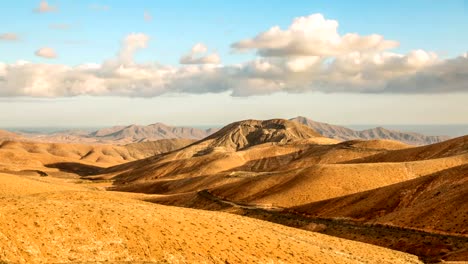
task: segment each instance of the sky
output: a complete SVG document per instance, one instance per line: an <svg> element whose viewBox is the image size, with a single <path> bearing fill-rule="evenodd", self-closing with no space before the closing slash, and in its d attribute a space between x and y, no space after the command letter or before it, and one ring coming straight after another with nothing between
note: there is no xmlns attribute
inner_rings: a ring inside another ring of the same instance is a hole
<svg viewBox="0 0 468 264"><path fill-rule="evenodd" d="M219 125L242 119L289 118L300 115L319 121L340 124L468 124L468 1L421 1L322 1L237 1L124 1L21 0L2 3L0 14L0 121L0 127L69 126L100 126L163 122L174 125Z"/></svg>

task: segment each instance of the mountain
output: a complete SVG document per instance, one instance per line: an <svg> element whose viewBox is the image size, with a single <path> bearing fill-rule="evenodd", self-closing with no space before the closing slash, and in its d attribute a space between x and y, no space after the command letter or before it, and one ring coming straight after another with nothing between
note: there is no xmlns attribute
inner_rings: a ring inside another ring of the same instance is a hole
<svg viewBox="0 0 468 264"><path fill-rule="evenodd" d="M341 142L321 137L309 128L281 120L248 120L230 124L211 136L179 150L108 168L95 175L88 175L84 179L103 180L113 183L106 190L148 194L147 201L168 205L234 213L290 226L381 246L414 254L432 263L442 260L466 260L465 214L467 185L463 183L468 178L456 167L468 165L468 155L464 137L426 146L416 147L389 140L353 140ZM436 220L444 217L444 209L454 211L454 204L462 210L446 214L446 220ZM346 199L344 204L324 201L340 201L344 197L357 197ZM400 187L382 193L378 191L392 186ZM441 177L443 183L439 184L435 175L449 175ZM362 220L366 215L383 217ZM307 211L317 207L317 211ZM434 210L422 210L426 207Z"/></svg>
<svg viewBox="0 0 468 264"><path fill-rule="evenodd" d="M441 159L395 163L382 162L361 164L359 160L398 152L411 151L415 148L396 141L384 140L357 140L338 142L321 137L312 129L296 122L278 119L261 121L257 120L247 120L229 124L212 135L180 150L112 167L104 171L103 175L90 177L114 180L114 190L161 194L174 194L209 189L215 195L237 202L259 204L275 204L282 207L289 207L360 192L412 179L462 164L468 161L468 156L459 156L457 151L449 153ZM426 146L422 152L426 153L431 146Z"/></svg>
<svg viewBox="0 0 468 264"><path fill-rule="evenodd" d="M200 129L188 127L176 127L170 126L160 123L156 123L145 126L138 125L120 126L116 126L97 130L92 132L80 130L71 130L58 132L49 134L37 133L21 133L22 140L49 143L69 143L92 144L116 144L123 145L127 144L165 139L183 139L198 140L204 138L218 130L214 128L204 129ZM4 139L18 139L19 135L15 138L12 137L11 133L5 131L5 133L0 133L0 140Z"/></svg>
<svg viewBox="0 0 468 264"><path fill-rule="evenodd" d="M318 122L312 120L304 117L299 116L290 120L306 125L312 128L323 136L341 140L363 139L367 140L372 139L387 139L400 141L412 145L426 145L441 142L450 138L447 136L427 136L422 134L409 132L401 132L387 129L380 127L359 131L354 130L341 126Z"/></svg>
<svg viewBox="0 0 468 264"><path fill-rule="evenodd" d="M134 142L154 140L178 138L193 139L200 139L206 137L211 130L204 130L195 128L183 127L173 127L160 123L157 123L146 126L132 125L123 127L119 126L108 128L98 130L89 134L89 136L101 140L112 140L117 141L128 140Z"/></svg>
<svg viewBox="0 0 468 264"><path fill-rule="evenodd" d="M264 121L256 120L246 120L233 123L226 126L202 141L212 141L209 147L222 147L231 150L241 150L252 146L269 142L276 143L285 143L303 139L307 139L317 137L322 137L317 132L303 125L298 124L282 119L273 119Z"/></svg>
<svg viewBox="0 0 468 264"><path fill-rule="evenodd" d="M140 125L117 126L100 129L92 132L77 130L64 131L50 134L30 133L24 133L20 135L25 140L29 140L53 143L67 143L106 144L125 144L163 139L183 138L199 140L214 134L220 129L215 128L201 129L189 127L184 127L170 126L160 123L157 123L146 126ZM426 145L441 142L450 138L446 136L426 136L421 134L408 132L400 132L379 127L372 129L357 131L341 126L318 122L302 117L297 117L290 120L309 127L316 132L325 137L345 141L357 139L361 139L365 140L376 139L396 140L411 145ZM251 127L258 126L263 127L263 131L266 133L270 130L283 124L277 123L276 125L274 119L267 124L260 124L253 120L245 120L243 126L239 135L243 134ZM244 142L240 142L240 145L249 144L248 141L263 140L269 138L276 141L282 135L254 135L250 133L248 140L247 137ZM0 139L11 139L12 135L6 136L7 131L0 132ZM292 133L294 125L288 124L288 133ZM239 121L230 125L233 126L238 126ZM253 139L257 136L264 138ZM222 139L226 143L229 139ZM236 138L235 132L232 136Z"/></svg>

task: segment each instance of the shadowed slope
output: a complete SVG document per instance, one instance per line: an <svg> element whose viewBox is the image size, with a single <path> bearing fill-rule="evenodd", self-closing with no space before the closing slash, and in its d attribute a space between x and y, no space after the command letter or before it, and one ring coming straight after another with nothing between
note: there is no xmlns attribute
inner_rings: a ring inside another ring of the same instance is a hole
<svg viewBox="0 0 468 264"><path fill-rule="evenodd" d="M295 207L291 210L316 217L335 218L347 218L360 221L393 225L430 231L437 231L454 234L468 235L468 165L465 164L416 179L360 193Z"/></svg>
<svg viewBox="0 0 468 264"><path fill-rule="evenodd" d="M434 159L447 157L459 155L464 155L468 154L468 136L464 136L452 139L442 142L426 146L398 150L382 153L376 155L363 158L352 161L354 163L366 163L389 162L402 162L422 160Z"/></svg>
<svg viewBox="0 0 468 264"><path fill-rule="evenodd" d="M314 165L306 168L286 171L274 172L245 177L233 183L226 184L212 189L213 193L228 200L239 202L257 204L274 204L275 206L286 207L296 206L313 201L318 201L350 194L356 193L405 181L463 164L468 163L468 157L456 157L434 160L402 163L366 164L326 164Z"/></svg>

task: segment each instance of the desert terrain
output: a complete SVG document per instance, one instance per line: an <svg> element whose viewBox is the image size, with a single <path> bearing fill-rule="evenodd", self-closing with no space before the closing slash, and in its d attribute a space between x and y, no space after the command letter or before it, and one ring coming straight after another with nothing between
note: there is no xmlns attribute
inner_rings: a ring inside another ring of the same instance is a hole
<svg viewBox="0 0 468 264"><path fill-rule="evenodd" d="M468 260L468 136L451 139L439 138L392 140L383 135L378 139L343 138L343 130L330 138L298 120L273 119L269 120L246 120L232 123L218 130L164 129L169 138L160 138L161 129L150 130L136 127L116 127L93 134L103 140L85 140L81 143L49 143L9 132L2 132L0 142L0 258L4 263L111 262L222 263L427 263ZM144 139L133 137L137 130Z"/></svg>

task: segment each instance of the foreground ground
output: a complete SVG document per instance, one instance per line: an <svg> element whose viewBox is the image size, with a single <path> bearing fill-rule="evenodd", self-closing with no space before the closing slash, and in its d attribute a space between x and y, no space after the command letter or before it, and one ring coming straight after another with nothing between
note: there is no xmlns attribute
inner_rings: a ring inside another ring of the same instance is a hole
<svg viewBox="0 0 468 264"><path fill-rule="evenodd" d="M141 201L146 195L111 193L100 190L99 186L70 180L34 175L27 176L23 175L0 174L0 260L7 263L35 263L117 261L148 261L172 263L192 263L197 262L222 263L419 263L417 257L407 254L362 243L342 239L230 214L164 206Z"/></svg>

